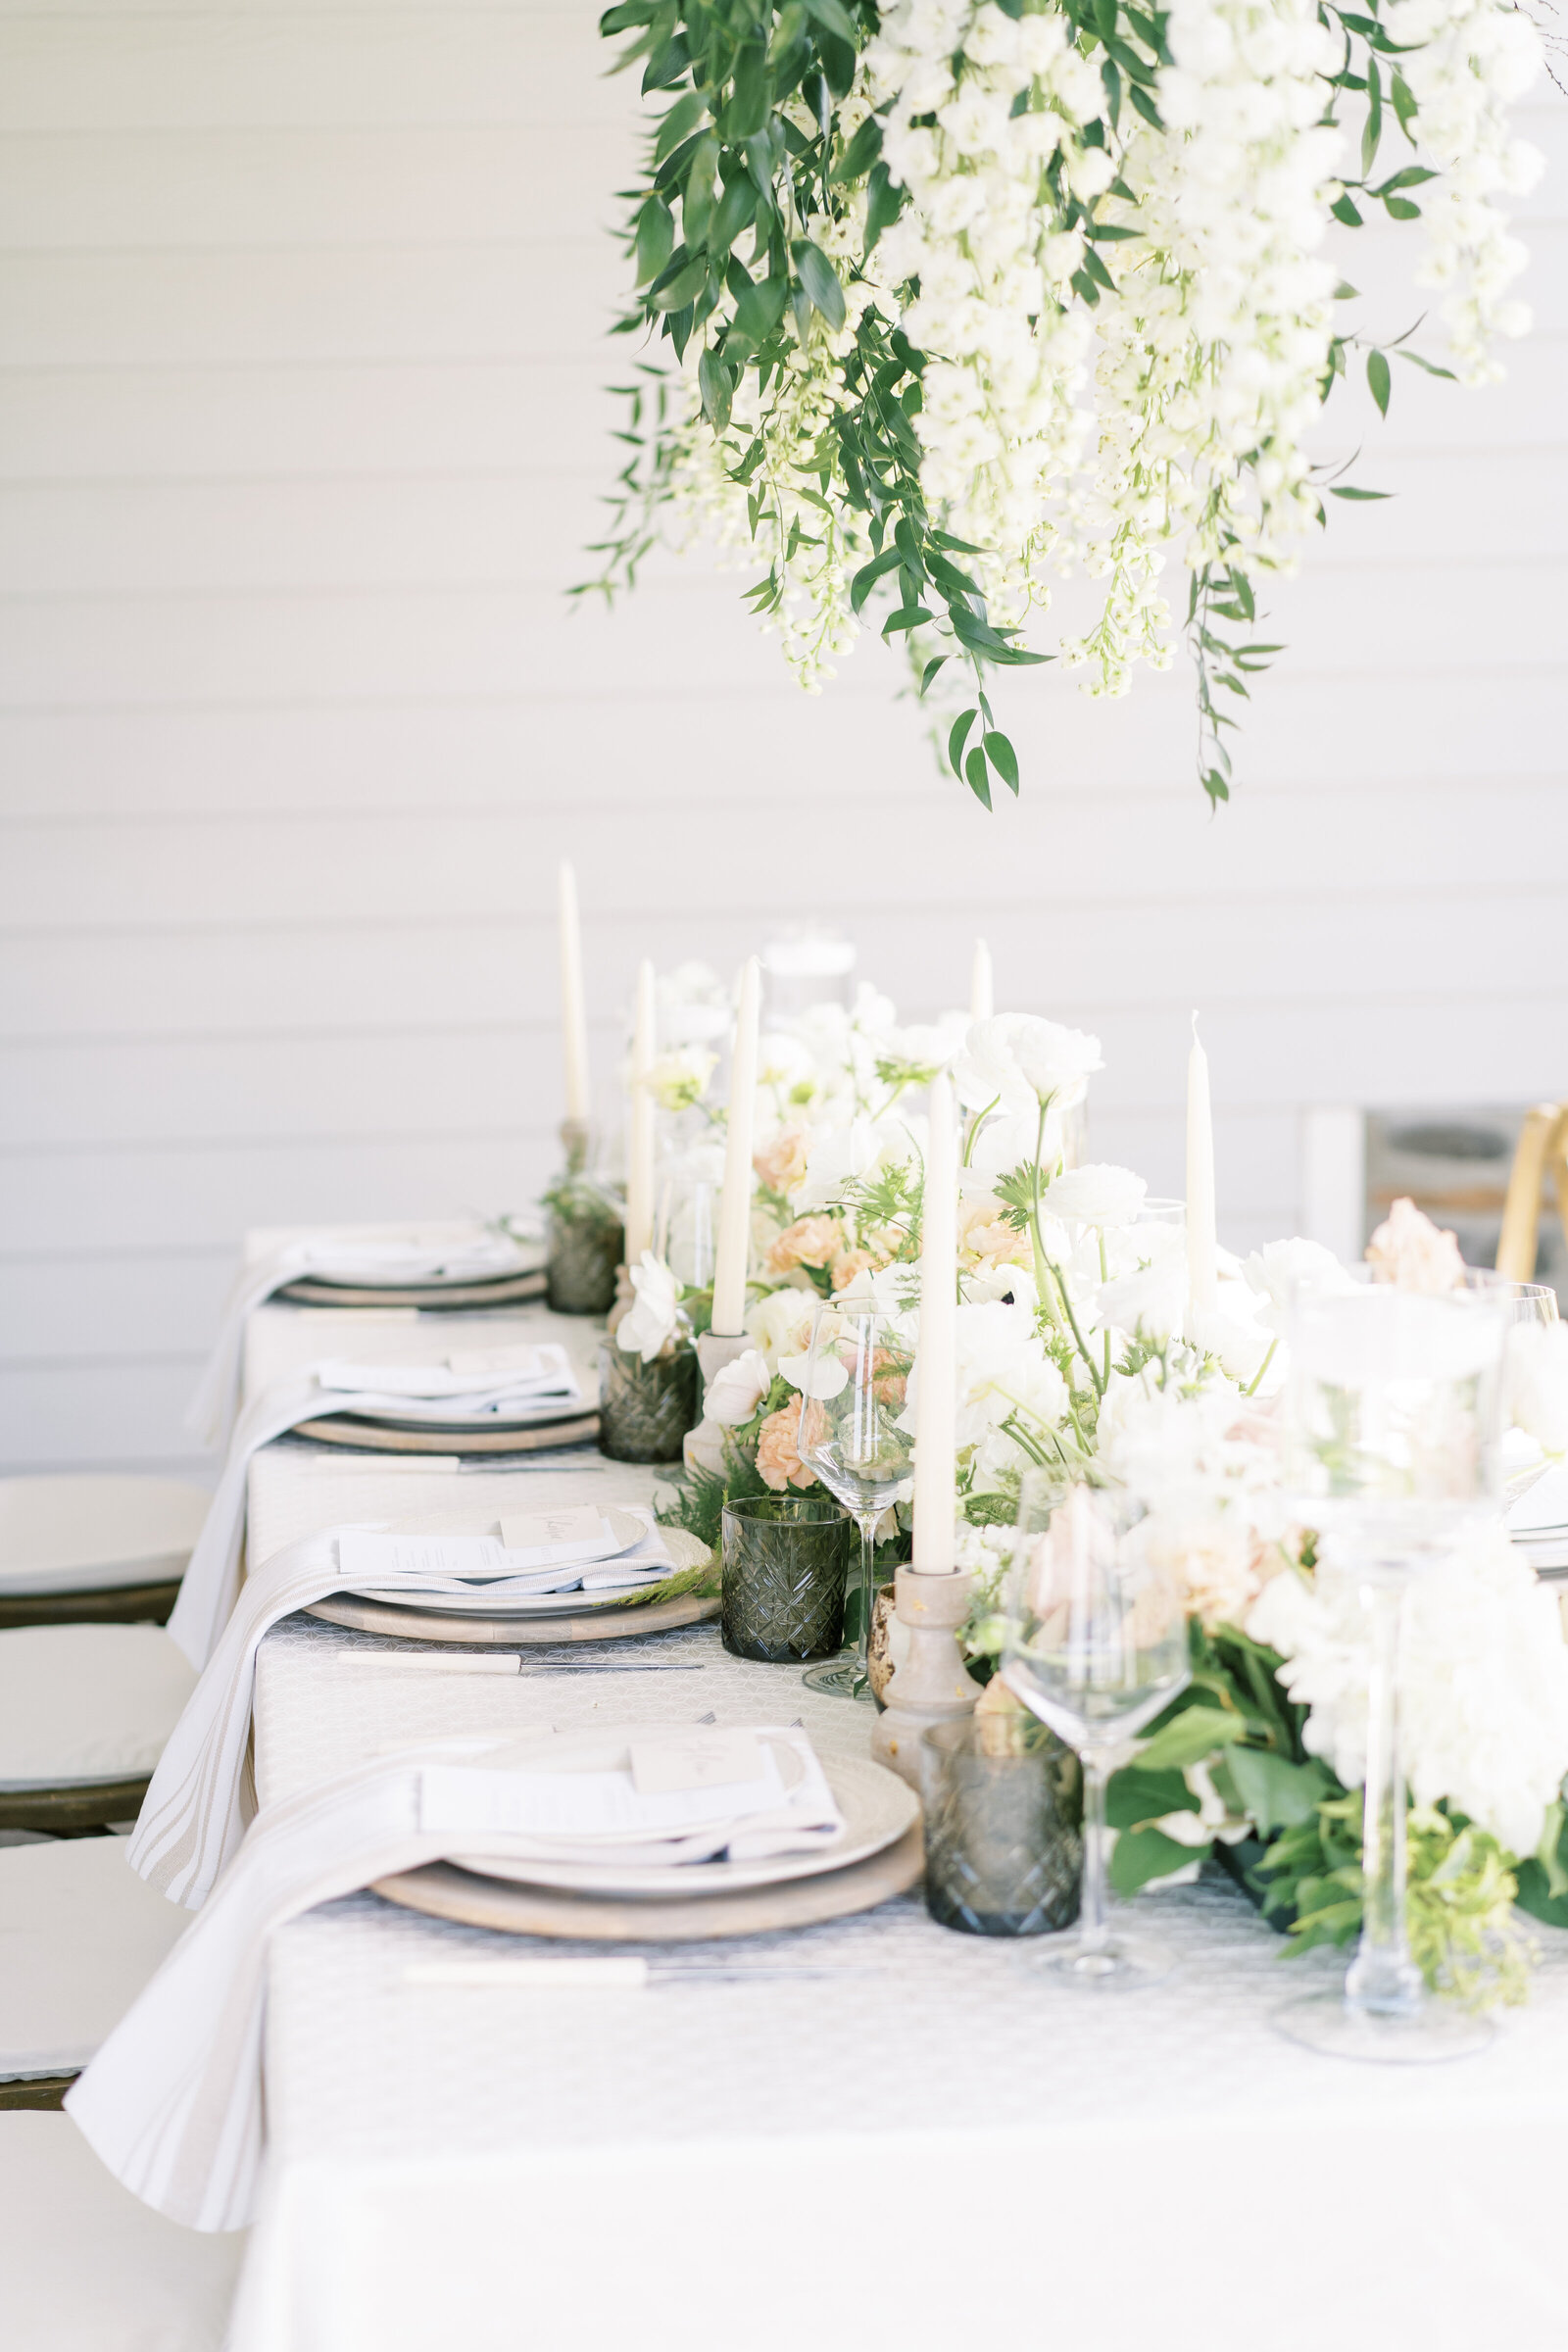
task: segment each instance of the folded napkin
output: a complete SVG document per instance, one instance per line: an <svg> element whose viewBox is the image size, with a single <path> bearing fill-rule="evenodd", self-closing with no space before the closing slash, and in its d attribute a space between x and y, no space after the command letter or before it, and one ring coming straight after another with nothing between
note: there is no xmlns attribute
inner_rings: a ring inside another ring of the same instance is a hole
<svg viewBox="0 0 1568 2352"><path fill-rule="evenodd" d="M208 2231L244 2228L251 2217L263 2139L261 2066L268 1950L271 1934L294 1917L380 1879L454 1854L498 1861L595 1850L631 1838L642 1860L670 1859L695 1838L762 1854L811 1850L842 1834L842 1819L804 1733L770 1728L755 1736L771 1765L745 1781L644 1789L633 1767L645 1754L655 1765L674 1750L674 1779L702 1755L703 1727L609 1727L609 1739L625 1740L627 1770L580 1769L589 1735L537 1735L521 1740L458 1740L365 1765L259 1814L216 1893L68 2096L68 2110L105 2164L133 2194L176 2222ZM785 1788L775 1760L782 1747L792 1760L793 1786ZM603 1758L608 1733L591 1735Z"/></svg>
<svg viewBox="0 0 1568 2352"><path fill-rule="evenodd" d="M186 1412L186 1426L212 1448L223 1445L235 1420L245 1324L252 1311L279 1289L307 1274L322 1279L388 1287L424 1281L497 1278L527 1270L536 1254L499 1228L466 1223L349 1228L281 1240L242 1265L220 1312L220 1333Z"/></svg>
<svg viewBox="0 0 1568 2352"><path fill-rule="evenodd" d="M345 1587L354 1570L345 1570L340 1551L378 1530L329 1528L287 1546L252 1570L156 1766L128 1849L132 1868L173 1901L195 1909L205 1901L224 1864L237 1849L250 1816L246 1760L258 1650L267 1632L282 1618ZM567 1564L498 1574L488 1565L478 1586L469 1572L436 1573L429 1562L432 1545L416 1537L405 1538L406 1563L376 1563L377 1590L394 1598L485 1593L494 1605L522 1592L560 1589L552 1578L578 1582L588 1575L633 1587L667 1576L677 1563L647 1510L632 1513L647 1531L643 1542L600 1567ZM502 1546L474 1538L475 1547L494 1556ZM460 1547L466 1540L441 1538L441 1549Z"/></svg>
<svg viewBox="0 0 1568 2352"><path fill-rule="evenodd" d="M234 1429L209 1512L188 1563L168 1632L198 1671L205 1666L235 1601L245 1522L247 1470L253 1452L302 1422L341 1412L411 1416L411 1395L388 1387L386 1382L442 1382L451 1375L454 1359L442 1367L311 1365L270 1386L246 1407ZM564 1348L551 1342L535 1348L502 1351L514 1360L492 1374L462 1373L469 1385L459 1397L438 1396L429 1402L450 1419L495 1418L497 1426L521 1426L553 1415L582 1396ZM348 1371L373 1373L380 1387L370 1393L323 1382L322 1369L339 1376Z"/></svg>

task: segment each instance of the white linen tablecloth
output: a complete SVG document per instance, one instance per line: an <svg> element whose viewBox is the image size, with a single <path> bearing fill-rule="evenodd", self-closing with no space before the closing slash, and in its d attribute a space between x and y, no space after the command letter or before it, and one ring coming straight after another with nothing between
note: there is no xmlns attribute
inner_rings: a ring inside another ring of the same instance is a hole
<svg viewBox="0 0 1568 2352"><path fill-rule="evenodd" d="M1281 1966L1282 1943L1232 1887L1204 1885L1141 1900L1143 1924L1175 1946L1182 1966L1166 1985L1102 2003L1041 1982L1038 1942L984 1941L935 1928L918 1896L796 1935L646 1950L655 1978L645 1991L409 1981L418 1964L605 1950L448 1927L359 1894L321 1907L274 1937L270 1974L267 2184L234 2320L233 2352L496 2352L554 2339L578 2352L858 2352L871 2341L947 2352L960 2336L1206 2352L1232 2326L1282 2352L1468 2352L1478 2342L1560 2352L1564 2299L1557 2177L1568 2111L1568 1937L1545 1931L1533 1999L1480 2060L1409 2071L1348 2066L1294 2048L1269 2030L1271 2007L1344 1968L1331 1953ZM822 1759L866 1752L871 1710L806 1691L796 1672L729 1658L711 1626L606 1645L526 1648L521 1675L423 1673L396 1665L410 1650L298 1617L268 1636L256 1665L255 1772L266 1803L407 1741L612 1720L802 1721ZM586 1455L537 1472L332 1458L284 1443L252 1462L249 1530L257 1557L335 1521L431 1512L461 1479L463 1512L650 1499L659 1475ZM253 1317L249 1377L270 1380L319 1349L328 1317L272 1306ZM514 1336L565 1336L590 1378L598 1329L533 1311ZM386 1319L387 1357L409 1347Z"/></svg>
<svg viewBox="0 0 1568 2352"><path fill-rule="evenodd" d="M1280 1941L1229 1887L1204 1886L1145 1900L1146 1924L1175 1944L1183 1965L1167 1986L1103 2004L1041 1983L1037 1944L964 1938L930 1924L917 1896L798 1935L648 1951L656 1981L643 1992L409 1983L411 1964L593 1948L546 1945L425 1921L364 1894L323 1907L276 1937L268 2034L269 2182L236 2318L235 2352L514 2352L519 2340L558 2338L577 2352L781 2352L889 2341L946 2352L959 2333L1209 2352L1217 2308L1261 2316L1274 2352L1466 2349L1482 2340L1542 2352L1561 2343L1558 2158L1568 2108L1568 1938L1549 1934L1533 2002L1482 2060L1409 2072L1344 2066L1284 2044L1266 2023L1273 2004L1344 1965L1329 1954L1282 1967ZM568 1658L531 1652L521 1678L344 1669L341 1651L373 1642L295 1620L263 1645L257 1691L257 1768L268 1802L398 1740L612 1718L753 1720L798 1712L822 1756L865 1751L869 1711L805 1691L792 1672L730 1659L708 1627ZM668 1965L773 1973L657 1981Z"/></svg>

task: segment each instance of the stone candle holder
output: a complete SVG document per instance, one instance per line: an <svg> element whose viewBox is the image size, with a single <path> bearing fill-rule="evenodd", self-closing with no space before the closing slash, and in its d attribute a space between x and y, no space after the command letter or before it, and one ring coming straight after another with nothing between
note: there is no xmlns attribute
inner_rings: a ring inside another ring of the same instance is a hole
<svg viewBox="0 0 1568 2352"><path fill-rule="evenodd" d="M872 1735L872 1755L919 1791L921 1780L920 1741L926 1728L970 1714L981 1692L966 1671L956 1637L968 1614L974 1581L970 1573L929 1572L906 1566L896 1572L894 1613L908 1635L907 1654L896 1668L885 1690L885 1706Z"/></svg>

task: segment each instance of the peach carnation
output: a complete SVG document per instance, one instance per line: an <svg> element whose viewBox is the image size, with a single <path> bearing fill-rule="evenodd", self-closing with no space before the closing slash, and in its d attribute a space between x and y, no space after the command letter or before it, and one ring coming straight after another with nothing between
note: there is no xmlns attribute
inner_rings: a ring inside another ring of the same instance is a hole
<svg viewBox="0 0 1568 2352"><path fill-rule="evenodd" d="M788 1195L802 1183L806 1173L810 1142L808 1130L800 1124L781 1128L754 1156L754 1168L764 1186L776 1193Z"/></svg>
<svg viewBox="0 0 1568 2352"><path fill-rule="evenodd" d="M762 1422L759 1435L757 1465L759 1473L771 1490L782 1493L790 1484L802 1490L816 1484L815 1473L801 1460L796 1442L801 1408L793 1401L770 1415Z"/></svg>
<svg viewBox="0 0 1568 2352"><path fill-rule="evenodd" d="M834 1294L842 1293L863 1272L874 1270L879 1261L865 1248L852 1250L841 1250L831 1263L831 1284Z"/></svg>
<svg viewBox="0 0 1568 2352"><path fill-rule="evenodd" d="M825 1215L812 1215L798 1220L779 1235L768 1250L766 1263L771 1272L782 1275L791 1272L798 1266L826 1267L841 1251L843 1238L841 1229L834 1219Z"/></svg>

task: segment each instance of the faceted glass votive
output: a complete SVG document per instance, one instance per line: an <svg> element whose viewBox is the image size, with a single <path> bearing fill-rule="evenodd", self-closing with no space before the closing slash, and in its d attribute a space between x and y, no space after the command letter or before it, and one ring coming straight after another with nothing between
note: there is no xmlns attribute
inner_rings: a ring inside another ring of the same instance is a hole
<svg viewBox="0 0 1568 2352"><path fill-rule="evenodd" d="M622 1228L612 1216L596 1214L568 1217L552 1212L548 1224L547 1298L550 1308L557 1313L590 1315L607 1313L615 1298L616 1273L622 1254Z"/></svg>
<svg viewBox="0 0 1568 2352"><path fill-rule="evenodd" d="M858 1545L855 1525L826 1494L786 1493L727 1502L722 1514L721 1631L724 1646L736 1655L766 1662L803 1663L835 1655L842 1642L848 1573Z"/></svg>
<svg viewBox="0 0 1568 2352"><path fill-rule="evenodd" d="M981 1715L930 1726L921 1737L921 1781L925 1819L927 1908L935 1921L959 1932L998 1936L1041 1935L1064 1929L1078 1917L1082 1856L1082 1778L1078 1757L1040 1723L1008 1716Z"/></svg>
<svg viewBox="0 0 1568 2352"><path fill-rule="evenodd" d="M689 1345L646 1362L635 1352L624 1350L612 1340L601 1348L600 1452L615 1460L665 1464L681 1459L683 1439L699 1418L697 1356Z"/></svg>

